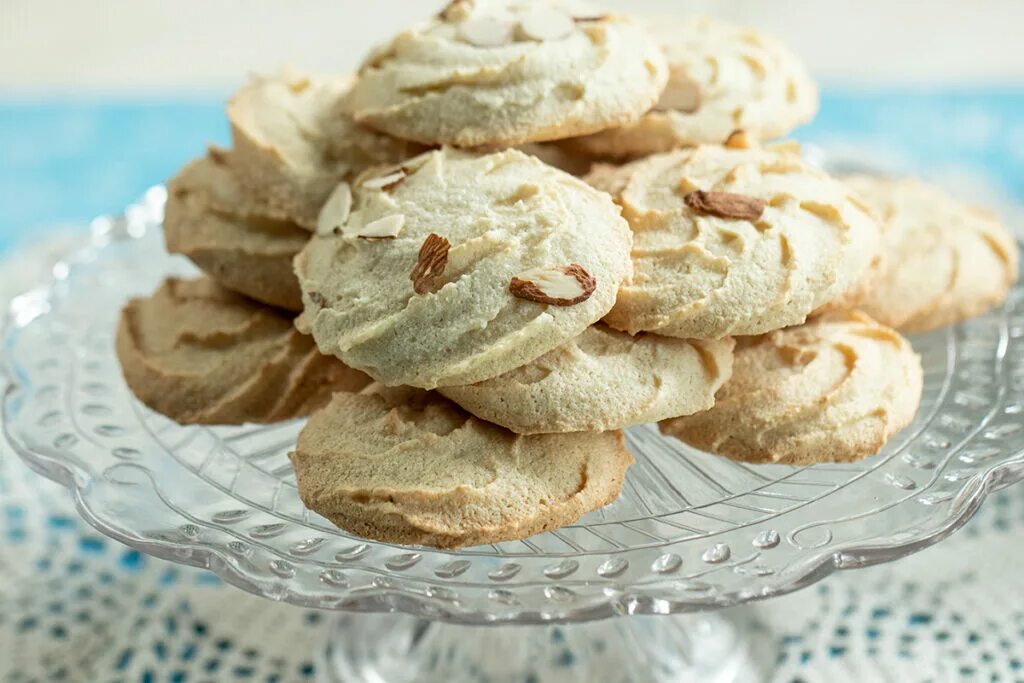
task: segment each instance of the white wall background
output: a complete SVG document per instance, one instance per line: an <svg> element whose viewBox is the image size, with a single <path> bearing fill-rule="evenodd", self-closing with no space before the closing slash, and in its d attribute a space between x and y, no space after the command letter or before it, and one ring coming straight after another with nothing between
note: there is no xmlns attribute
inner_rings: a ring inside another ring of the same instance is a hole
<svg viewBox="0 0 1024 683"><path fill-rule="evenodd" d="M287 61L314 70L338 71L352 68L371 45L411 22L429 15L444 3L440 0L0 0L0 88L59 90L80 89L120 90L127 88L217 90L237 84L248 71L269 71ZM831 82L957 84L1004 82L1024 84L1024 0L633 0L607 0L607 6L639 12L665 14L709 13L740 20L776 33L800 52L818 77Z"/></svg>

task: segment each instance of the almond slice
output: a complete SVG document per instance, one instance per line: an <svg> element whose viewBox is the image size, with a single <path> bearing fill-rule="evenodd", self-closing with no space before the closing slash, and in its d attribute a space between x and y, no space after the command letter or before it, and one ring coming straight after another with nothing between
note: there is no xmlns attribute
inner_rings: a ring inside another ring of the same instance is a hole
<svg viewBox="0 0 1024 683"><path fill-rule="evenodd" d="M683 73L677 71L671 74L669 82L662 94L654 109L658 111L679 111L685 113L695 113L700 109L702 102L702 91L699 83L693 80Z"/></svg>
<svg viewBox="0 0 1024 683"><path fill-rule="evenodd" d="M453 22L462 20L468 17L473 5L472 0L452 0L437 15L438 20L446 22Z"/></svg>
<svg viewBox="0 0 1024 683"><path fill-rule="evenodd" d="M736 129L728 136L724 143L724 147L731 149L751 149L755 144L752 136L745 129Z"/></svg>
<svg viewBox="0 0 1024 683"><path fill-rule="evenodd" d="M519 32L527 39L542 42L549 40L558 40L566 37L572 33L575 27L573 19L568 15L554 9L538 8L527 13L519 20Z"/></svg>
<svg viewBox="0 0 1024 683"><path fill-rule="evenodd" d="M459 27L458 34L464 41L478 47L498 47L506 45L513 41L514 23L494 17L482 17L472 17L462 22Z"/></svg>
<svg viewBox="0 0 1024 683"><path fill-rule="evenodd" d="M417 261L410 274L410 279L413 284L414 291L418 294L425 294L431 291L433 282L443 273L448 261L448 253L451 245L447 239L432 232L424 241L419 251Z"/></svg>
<svg viewBox="0 0 1024 683"><path fill-rule="evenodd" d="M388 239L397 237L404 226L405 218L404 214L393 214L373 221L367 224L352 234L356 237L368 239Z"/></svg>
<svg viewBox="0 0 1024 683"><path fill-rule="evenodd" d="M766 204L765 200L740 194L721 192L708 192L697 190L684 195L684 201L687 206L694 210L722 218L747 220L752 221L759 219L765 210Z"/></svg>
<svg viewBox="0 0 1024 683"><path fill-rule="evenodd" d="M611 15L609 14L598 14L596 15L576 15L572 17L573 21L577 23L601 22L610 19Z"/></svg>
<svg viewBox="0 0 1024 683"><path fill-rule="evenodd" d="M553 268L540 268L528 270L511 279L509 290L512 295L518 298L558 306L570 306L578 304L590 298L596 288L596 279L577 263Z"/></svg>
<svg viewBox="0 0 1024 683"><path fill-rule="evenodd" d="M397 171L369 179L362 183L362 187L366 189L388 191L392 189L402 182L406 176L404 169L398 169Z"/></svg>
<svg viewBox="0 0 1024 683"><path fill-rule="evenodd" d="M347 182L341 182L333 191L319 212L316 233L321 236L333 234L345 224L351 212L352 200L351 188Z"/></svg>

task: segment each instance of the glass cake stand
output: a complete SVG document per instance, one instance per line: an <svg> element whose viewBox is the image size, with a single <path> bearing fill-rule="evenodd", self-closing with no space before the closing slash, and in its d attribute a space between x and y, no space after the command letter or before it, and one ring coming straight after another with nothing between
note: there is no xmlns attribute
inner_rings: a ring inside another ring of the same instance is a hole
<svg viewBox="0 0 1024 683"><path fill-rule="evenodd" d="M645 425L628 430L629 446L637 458L619 500L566 528L519 541L448 551L371 542L345 533L301 505L288 457L302 421L262 426L182 427L145 408L127 391L112 347L119 308L128 296L151 292L166 275L194 272L183 259L165 255L160 230L164 191L156 187L122 216L94 221L90 244L55 265L52 279L13 301L3 339L10 385L3 404L7 439L32 468L70 488L81 515L101 532L157 557L210 569L230 584L275 600L342 612L317 671L324 681L681 681L757 680L755 649L739 614L717 610L807 587L833 571L893 560L937 542L964 524L992 490L1024 478L1024 289L1018 285L1005 306L959 327L913 338L925 368L924 396L917 419L877 456L855 464L806 467L748 466L693 450Z"/></svg>

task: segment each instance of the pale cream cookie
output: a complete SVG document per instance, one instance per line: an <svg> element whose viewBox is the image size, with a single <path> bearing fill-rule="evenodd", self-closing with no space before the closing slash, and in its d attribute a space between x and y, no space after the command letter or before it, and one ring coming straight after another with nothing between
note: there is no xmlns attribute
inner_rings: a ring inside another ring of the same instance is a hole
<svg viewBox="0 0 1024 683"><path fill-rule="evenodd" d="M733 340L685 340L646 334L635 337L596 324L570 342L525 365L492 379L472 385L443 388L440 392L476 416L522 434L612 430L706 410L714 404L715 393L731 375Z"/></svg>
<svg viewBox="0 0 1024 683"><path fill-rule="evenodd" d="M633 230L633 276L622 285L616 305L605 319L611 326L634 334L642 330L684 338L718 338L731 335L752 335L802 323L808 315L860 282L880 250L880 227L845 185L805 162L789 147L739 148L705 146L656 155L616 169L598 165L588 180L613 192Z"/></svg>
<svg viewBox="0 0 1024 683"><path fill-rule="evenodd" d="M168 197L165 209L164 232L167 251L185 255L220 285L264 303L295 311L302 310L301 293L292 265L295 256L309 240L310 233L296 224L259 215L260 203L239 182L223 151L213 148L207 156L190 162L168 185Z"/></svg>
<svg viewBox="0 0 1024 683"><path fill-rule="evenodd" d="M228 424L273 422L304 415L327 403L334 391L357 391L371 382L367 376L348 368L334 358L320 354L312 340L296 331L290 318L275 309L255 303L219 286L209 279L186 280L169 277L153 295L130 300L122 311L116 337L116 350L128 386L141 402L181 424Z"/></svg>
<svg viewBox="0 0 1024 683"><path fill-rule="evenodd" d="M352 189L351 201L328 202L321 218L323 230L298 256L295 263L306 309L298 324L312 332L322 350L388 384L428 388L474 383L505 373L573 339L608 312L614 302L621 282L630 272L630 230L611 199L577 179L516 150L480 156L445 149L425 154L398 167L378 169L359 178Z"/></svg>
<svg viewBox="0 0 1024 683"><path fill-rule="evenodd" d="M312 231L315 227L320 208L339 181L352 178L371 165L399 161L422 151L420 146L396 139L357 124L342 110L342 101L355 79L351 75L325 76L307 74L289 68L270 76L257 76L231 98L227 107L227 116L231 125L233 148L228 158L243 183L260 200L259 215L292 221Z"/></svg>
<svg viewBox="0 0 1024 683"><path fill-rule="evenodd" d="M908 332L923 332L963 321L1001 304L1018 275L1018 248L1015 239L993 212L958 201L940 189L912 179L895 179L867 176L857 176L845 179L865 202L874 209L883 226L883 256L869 295L860 305L865 312L884 323Z"/></svg>
<svg viewBox="0 0 1024 683"><path fill-rule="evenodd" d="M508 146L585 134L634 121L654 105L668 80L664 55L639 22L623 14L599 12L582 3L565 0L455 0L431 21L400 34L368 57L347 100L347 108L356 120L401 138L432 144Z"/></svg>
<svg viewBox="0 0 1024 683"><path fill-rule="evenodd" d="M301 432L292 459L296 472L299 494L306 506L349 532L384 542L452 548L519 539L573 523L586 513L617 499L628 467L634 462L620 432L520 436L471 416L436 393L406 388L385 389L377 385L360 394L337 394L327 407L315 413Z"/></svg>
<svg viewBox="0 0 1024 683"><path fill-rule="evenodd" d="M637 122L566 142L566 147L598 157L621 158L642 156L702 144L723 144L736 129L763 140L784 136L796 127L811 120L818 110L818 95L816 85L800 61L785 45L754 30L707 17L697 17L686 20L668 19L652 22L652 30L663 46L669 65L670 80L657 105Z"/></svg>
<svg viewBox="0 0 1024 683"><path fill-rule="evenodd" d="M757 337L737 340L732 377L718 393L715 406L706 412L661 422L662 431L702 450L743 461L805 465L858 460L878 452L889 439L912 421L920 402L922 387L922 364L908 342L895 331L858 312L830 313L806 324Z"/></svg>

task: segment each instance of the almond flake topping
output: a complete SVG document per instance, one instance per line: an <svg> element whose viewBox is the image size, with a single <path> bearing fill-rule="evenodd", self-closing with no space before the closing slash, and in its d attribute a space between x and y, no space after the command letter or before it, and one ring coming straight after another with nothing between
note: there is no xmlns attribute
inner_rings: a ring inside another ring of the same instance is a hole
<svg viewBox="0 0 1024 683"><path fill-rule="evenodd" d="M366 189L388 191L392 189L402 182L407 175L403 169L398 170L388 174L372 178L367 180L362 183L362 187Z"/></svg>
<svg viewBox="0 0 1024 683"><path fill-rule="evenodd" d="M573 16L573 21L577 23L585 23L606 21L610 18L611 14L599 14L597 15L587 15Z"/></svg>
<svg viewBox="0 0 1024 683"><path fill-rule="evenodd" d="M472 4L471 0L452 0L445 8L438 13L437 18L442 21L448 22L452 22L464 19L468 16L472 8Z"/></svg>
<svg viewBox="0 0 1024 683"><path fill-rule="evenodd" d="M724 147L731 149L751 149L754 145L753 137L746 131L742 129L736 129L728 136L724 143Z"/></svg>
<svg viewBox="0 0 1024 683"><path fill-rule="evenodd" d="M351 189L348 183L342 181L330 195L319 212L316 233L321 236L332 234L339 230L346 222L351 211L352 201Z"/></svg>
<svg viewBox="0 0 1024 683"><path fill-rule="evenodd" d="M702 102L702 96L700 84L679 72L671 73L669 82L654 109L660 111L679 111L685 113L695 113L700 109Z"/></svg>
<svg viewBox="0 0 1024 683"><path fill-rule="evenodd" d="M450 242L445 238L432 232L425 240L420 248L417 261L410 274L410 278L415 292L422 295L430 292L434 281L442 275L447 264Z"/></svg>
<svg viewBox="0 0 1024 683"><path fill-rule="evenodd" d="M596 279L577 263L553 268L539 268L528 270L511 279L509 290L512 295L518 298L558 306L570 306L578 304L590 298L596 288Z"/></svg>
<svg viewBox="0 0 1024 683"><path fill-rule="evenodd" d="M404 226L405 218L404 214L393 214L373 221L367 224L357 231L353 232L354 236L367 239L388 239L397 237Z"/></svg>
<svg viewBox="0 0 1024 683"><path fill-rule="evenodd" d="M462 22L459 27L458 34L463 40L477 47L500 47L513 42L514 23L494 17L481 16L483 17L472 17Z"/></svg>
<svg viewBox="0 0 1024 683"><path fill-rule="evenodd" d="M520 33L527 39L536 41L557 40L564 38L571 34L575 28L573 19L569 15L553 9L536 9L527 13L520 19L519 28Z"/></svg>
<svg viewBox="0 0 1024 683"><path fill-rule="evenodd" d="M740 194L721 192L709 192L698 190L689 193L684 196L684 203L693 210L723 218L753 221L759 219L765 210L766 204L765 200Z"/></svg>

